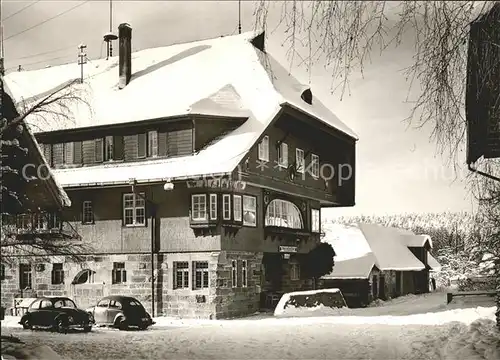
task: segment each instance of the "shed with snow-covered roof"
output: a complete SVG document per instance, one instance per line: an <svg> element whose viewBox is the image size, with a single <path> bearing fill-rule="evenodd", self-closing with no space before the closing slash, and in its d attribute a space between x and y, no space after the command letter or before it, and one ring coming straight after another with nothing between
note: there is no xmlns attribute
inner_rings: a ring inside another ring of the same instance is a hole
<svg viewBox="0 0 500 360"><path fill-rule="evenodd" d="M436 266L436 263L428 264L428 250L432 243L430 237L426 235L417 235L407 230L382 226L377 224L368 224L362 223L355 226L346 226L339 224L327 224L323 227L325 234L323 241L330 243L333 247L337 255L333 271L329 274L322 277L325 286L342 288L347 302L352 306L363 305L375 298L393 297L410 293L428 292L428 273L431 266ZM420 252L414 250L425 249L425 256L420 257Z"/></svg>

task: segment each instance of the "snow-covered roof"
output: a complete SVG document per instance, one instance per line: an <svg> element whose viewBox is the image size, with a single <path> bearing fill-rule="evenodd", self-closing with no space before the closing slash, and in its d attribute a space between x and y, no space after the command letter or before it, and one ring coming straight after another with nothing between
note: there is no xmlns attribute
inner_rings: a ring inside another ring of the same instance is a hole
<svg viewBox="0 0 500 360"><path fill-rule="evenodd" d="M424 247L427 241L429 244L430 248L433 248L432 238L428 235L415 235L414 233L410 233L408 234L402 234L401 239L406 246L411 247Z"/></svg>
<svg viewBox="0 0 500 360"><path fill-rule="evenodd" d="M369 277L370 273L375 266L376 260L375 255L371 252L369 253L357 258L342 260L341 261L335 260L333 271L329 274L322 277L324 279L366 279Z"/></svg>
<svg viewBox="0 0 500 360"><path fill-rule="evenodd" d="M441 266L437 260L429 253L428 254L428 259L427 259L429 267L434 271L439 271L441 268Z"/></svg>
<svg viewBox="0 0 500 360"><path fill-rule="evenodd" d="M45 168L48 172L48 177L42 180L42 181L51 186L53 198L58 204L58 206L65 207L71 206L71 202L67 194L54 175L47 162L43 153L32 131L29 126L26 126L23 134L24 140L27 142L28 150L33 155L32 159L37 163L35 165ZM12 111L12 116L16 117L19 115L18 110L15 106L12 95L8 89L4 87L2 95L3 106L10 107ZM25 118L21 122L22 125L26 125ZM4 111L4 113L8 113L11 111Z"/></svg>
<svg viewBox="0 0 500 360"><path fill-rule="evenodd" d="M425 269L425 265L415 257L405 244L401 239L402 234L397 228L386 227L376 224L358 224L359 227L363 233L370 247L375 255L377 260L376 265L381 270L389 270L408 271L421 270Z"/></svg>
<svg viewBox="0 0 500 360"><path fill-rule="evenodd" d="M358 226L349 226L332 223L326 223L321 225L325 235L322 241L331 244L336 253L333 272L323 278L336 278L340 279L353 278L367 278L374 265L381 270L413 271L426 269L424 264L416 258L406 245L406 241L401 238L409 234L397 228L390 228L372 224L358 224Z"/></svg>
<svg viewBox="0 0 500 360"><path fill-rule="evenodd" d="M200 114L249 117L243 125L193 156L145 164L126 165L123 169L140 177L169 178L196 176L217 173L229 173L234 169L285 105L307 114L356 140L358 136L315 97L310 105L300 97L307 87L301 84L282 66L268 54L256 48L251 42L259 34L248 32L243 34L138 51L132 54L132 78L124 89L118 89L118 57L113 57L108 60L93 60L84 65L84 83L73 85L75 90L86 103L76 102L68 105L71 120L55 118L28 118L28 122L36 126L38 131L47 131L89 127L132 122L193 114ZM75 63L32 71L13 72L5 75L5 82L17 102L36 100L80 76L80 66ZM54 171L63 186L75 186L82 183L112 183L121 182L125 176L117 171L111 171L107 165ZM179 164L185 172L178 170Z"/></svg>
<svg viewBox="0 0 500 360"><path fill-rule="evenodd" d="M357 227L333 223L322 223L321 225L325 235L321 242L328 242L334 249L336 254L335 259L336 263L340 261L358 258L372 252L369 245L360 229Z"/></svg>

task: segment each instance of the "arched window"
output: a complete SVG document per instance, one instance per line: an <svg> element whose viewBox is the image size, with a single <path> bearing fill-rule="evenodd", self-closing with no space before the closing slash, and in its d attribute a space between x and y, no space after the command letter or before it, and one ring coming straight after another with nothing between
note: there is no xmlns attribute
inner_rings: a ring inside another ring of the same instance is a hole
<svg viewBox="0 0 500 360"><path fill-rule="evenodd" d="M85 269L85 270L80 271L75 277L72 283L73 284L75 285L80 284L89 284L94 283L94 276L95 272L89 269Z"/></svg>
<svg viewBox="0 0 500 360"><path fill-rule="evenodd" d="M279 199L276 199L271 201L267 207L265 219L265 226L273 226L297 229L303 229L303 224L302 217L300 211L296 205L288 201L283 200Z"/></svg>

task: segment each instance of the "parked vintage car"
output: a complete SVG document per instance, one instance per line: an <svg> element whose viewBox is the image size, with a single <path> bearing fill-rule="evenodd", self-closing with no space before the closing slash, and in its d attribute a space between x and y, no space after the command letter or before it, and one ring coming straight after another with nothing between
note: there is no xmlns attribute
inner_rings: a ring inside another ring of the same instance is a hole
<svg viewBox="0 0 500 360"><path fill-rule="evenodd" d="M150 315L145 309L143 305L136 299L132 297L116 295L114 296L108 296L103 298L97 302L96 306L92 307L86 310L95 318L95 324L99 326L110 326L124 330L128 329L130 327L137 327L140 329L145 330L151 325L155 324Z"/></svg>
<svg viewBox="0 0 500 360"><path fill-rule="evenodd" d="M31 329L35 327L41 327L50 328L64 333L73 328L80 328L87 332L91 331L94 320L92 315L85 311L77 308L76 304L70 299L66 297L42 297L34 301L29 307L26 312L21 318L19 323L26 329Z"/></svg>

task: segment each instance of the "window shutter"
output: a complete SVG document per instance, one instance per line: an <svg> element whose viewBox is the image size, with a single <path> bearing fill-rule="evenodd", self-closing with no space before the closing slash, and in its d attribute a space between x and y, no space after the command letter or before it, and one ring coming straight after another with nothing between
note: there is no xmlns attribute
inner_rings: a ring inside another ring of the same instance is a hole
<svg viewBox="0 0 500 360"><path fill-rule="evenodd" d="M64 157L64 145L61 143L57 144L54 144L53 147L53 163L55 166L64 164L63 163Z"/></svg>
<svg viewBox="0 0 500 360"><path fill-rule="evenodd" d="M52 167L52 145L50 144L44 144L43 146L43 150L45 159L50 167L51 165Z"/></svg>
<svg viewBox="0 0 500 360"><path fill-rule="evenodd" d="M138 134L137 137L137 148L138 158L142 158L146 157L146 155L147 137L145 133L141 134Z"/></svg>
<svg viewBox="0 0 500 360"><path fill-rule="evenodd" d="M114 150L113 148L114 154L113 153L114 160L123 160L124 158L124 141L123 136L114 136L113 140L114 146Z"/></svg>
<svg viewBox="0 0 500 360"><path fill-rule="evenodd" d="M97 139L96 138L94 142L95 144L95 162L103 162L103 139L101 138Z"/></svg>
<svg viewBox="0 0 500 360"><path fill-rule="evenodd" d="M162 132L158 133L158 156L167 156L167 135L165 132Z"/></svg>
<svg viewBox="0 0 500 360"><path fill-rule="evenodd" d="M64 163L67 164L72 164L73 162L73 146L74 146L72 142L68 142L64 144Z"/></svg>
<svg viewBox="0 0 500 360"><path fill-rule="evenodd" d="M81 164L82 162L82 142L78 141L73 143L73 163L76 164Z"/></svg>

